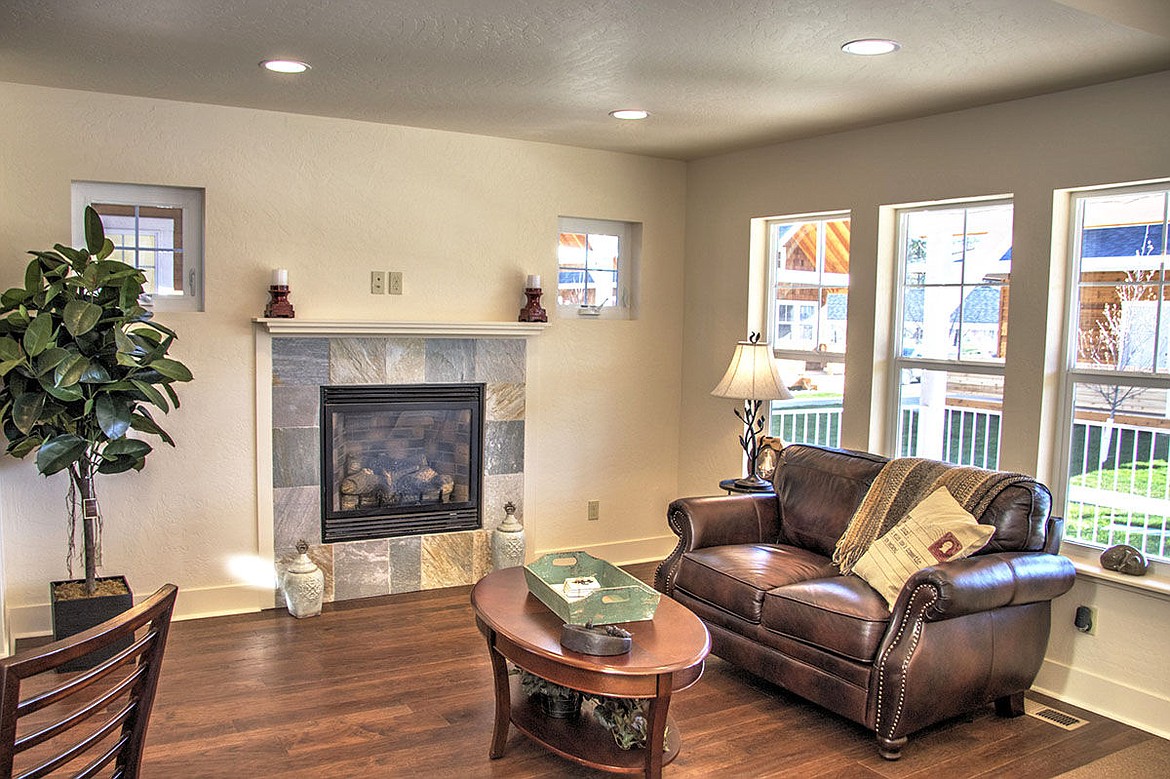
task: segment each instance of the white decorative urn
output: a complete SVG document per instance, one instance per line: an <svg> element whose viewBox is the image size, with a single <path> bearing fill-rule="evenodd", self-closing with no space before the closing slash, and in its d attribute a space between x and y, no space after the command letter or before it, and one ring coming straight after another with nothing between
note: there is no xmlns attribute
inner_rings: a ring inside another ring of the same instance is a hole
<svg viewBox="0 0 1170 779"><path fill-rule="evenodd" d="M492 541L492 550L493 566L495 570L523 565L525 560L525 550L526 544L524 527L515 515L516 507L510 500L504 505L505 518L493 532Z"/></svg>
<svg viewBox="0 0 1170 779"><path fill-rule="evenodd" d="M307 555L308 544L302 540L297 543L296 548L299 554L289 565L281 580L281 589L289 611L296 619L320 615L324 589L324 576L321 570Z"/></svg>

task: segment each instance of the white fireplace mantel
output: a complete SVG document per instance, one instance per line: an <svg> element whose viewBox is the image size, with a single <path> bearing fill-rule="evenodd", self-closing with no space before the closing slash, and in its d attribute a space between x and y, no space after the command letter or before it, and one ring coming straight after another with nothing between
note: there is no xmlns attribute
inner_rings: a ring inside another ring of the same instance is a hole
<svg viewBox="0 0 1170 779"><path fill-rule="evenodd" d="M272 336L406 336L441 338L527 338L540 335L550 324L542 322L443 322L385 321L320 320L289 318L256 318L252 320L262 327Z"/></svg>

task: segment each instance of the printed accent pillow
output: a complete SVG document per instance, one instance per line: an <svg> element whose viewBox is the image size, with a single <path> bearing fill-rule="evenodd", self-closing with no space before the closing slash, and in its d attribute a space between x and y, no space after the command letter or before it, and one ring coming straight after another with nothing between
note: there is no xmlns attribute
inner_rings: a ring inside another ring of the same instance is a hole
<svg viewBox="0 0 1170 779"><path fill-rule="evenodd" d="M940 487L911 509L909 513L885 534L876 540L854 566L853 571L880 593L891 609L907 580L920 569L943 562L965 558L985 546L994 534L995 527L978 523L973 516L962 507L945 487Z"/></svg>

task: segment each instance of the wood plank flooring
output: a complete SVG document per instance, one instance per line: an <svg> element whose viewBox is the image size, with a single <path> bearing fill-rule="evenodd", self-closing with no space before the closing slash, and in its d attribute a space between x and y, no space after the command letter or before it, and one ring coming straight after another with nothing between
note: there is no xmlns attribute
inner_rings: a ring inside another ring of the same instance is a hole
<svg viewBox="0 0 1170 779"><path fill-rule="evenodd" d="M198 777L597 777L607 775L576 766L535 745L513 729L503 759L488 759L493 709L491 677L485 641L475 628L469 604L469 586L328 605L322 616L298 621L282 610L175 623L172 628L142 768L147 779ZM913 736L900 761L887 763L878 756L872 734L712 656L700 683L672 698L671 711L683 734L682 753L665 771L667 777L800 777L804 779L901 779L999 777L1045 779L1155 737L1116 722L1051 701L1057 708L1089 720L1089 724L1071 733L1031 717L998 719L990 707L967 718L946 722ZM652 576L652 564L630 568L643 580Z"/></svg>

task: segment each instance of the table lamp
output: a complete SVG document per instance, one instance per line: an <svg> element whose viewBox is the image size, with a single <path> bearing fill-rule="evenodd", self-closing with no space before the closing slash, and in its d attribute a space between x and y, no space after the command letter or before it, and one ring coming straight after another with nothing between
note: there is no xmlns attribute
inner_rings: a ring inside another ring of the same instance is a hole
<svg viewBox="0 0 1170 779"><path fill-rule="evenodd" d="M765 423L765 416L760 413L764 403L773 400L787 400L793 397L780 378L769 343L761 341L760 333L751 333L748 340L738 342L725 375L711 392L714 396L743 399L744 403L743 409L735 409L734 414L745 424L744 434L738 439L745 452L748 475L735 481L735 486L749 490L761 490L769 488L770 484L756 474L756 462L759 451L759 438Z"/></svg>

